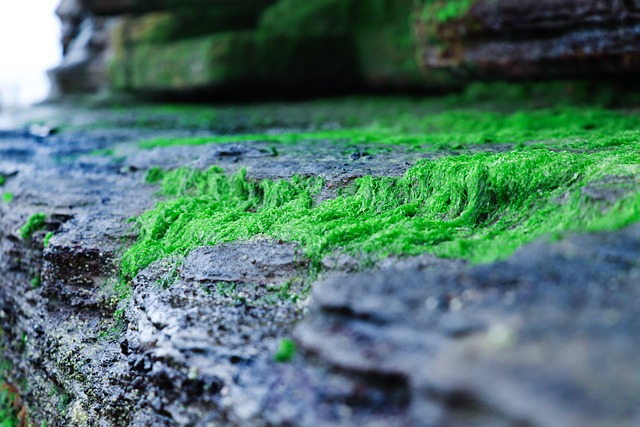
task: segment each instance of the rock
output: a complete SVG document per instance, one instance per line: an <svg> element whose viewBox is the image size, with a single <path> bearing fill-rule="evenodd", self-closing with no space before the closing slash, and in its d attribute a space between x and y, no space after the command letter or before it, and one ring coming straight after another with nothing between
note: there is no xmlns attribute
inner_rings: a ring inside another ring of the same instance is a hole
<svg viewBox="0 0 640 427"><path fill-rule="evenodd" d="M412 1L346 0L259 0L230 3L225 1L203 2L143 2L135 0L104 1L98 0L63 0L58 10L63 26L63 63L51 72L56 94L99 91L108 88L147 94L170 94L187 98L205 98L222 94L237 96L242 93L296 91L317 92L362 86L381 88L449 88L464 85L477 79L590 78L604 75L630 77L639 69L640 7L636 1L554 0L543 1L479 0L468 2L429 1L419 5Z"/></svg>
<svg viewBox="0 0 640 427"><path fill-rule="evenodd" d="M480 78L526 78L591 77L605 75L630 75L640 67L640 51L636 48L640 30L640 7L636 1L611 0L606 2L569 0L555 1L544 1L476 0L466 10L460 7L456 14L448 15L442 13L443 1L426 4L423 14L424 19L419 27L424 48L423 63L427 70L452 70L467 74L467 79Z"/></svg>
<svg viewBox="0 0 640 427"><path fill-rule="evenodd" d="M264 280L279 283L284 282L300 274L306 263L303 253L293 245L287 244L281 244L265 241L256 241L251 243L223 244L213 247L207 247L196 249L189 254L182 269L182 275L186 280L204 283L229 282L238 282L260 284L266 284Z"/></svg>
<svg viewBox="0 0 640 427"><path fill-rule="evenodd" d="M537 243L521 248L509 261L448 271L444 270L387 269L377 273L331 280L315 286L312 313L295 331L301 349L340 372L363 378L383 378L390 384L400 384L407 396L408 425L424 425L425 409L435 425L492 425L572 426L635 425L640 421L636 408L640 379L635 353L636 341L629 332L637 330L640 308L636 294L640 270L637 260L640 249L640 227L634 226L622 232L575 236L556 244ZM443 296L450 300L446 306L429 303Z"/></svg>
<svg viewBox="0 0 640 427"><path fill-rule="evenodd" d="M4 357L14 362L8 378L16 383L27 377L29 388L24 397L32 411L31 416L36 423L46 420L52 425L201 425L253 419L262 401L268 401L269 388L245 386L245 375L254 376L257 369L277 385L286 367L272 360L281 339L292 336L292 329L307 310L308 301L290 297L300 293L308 267L306 259L295 245L262 240L197 249L178 264L170 262L152 265L137 276L129 303L120 301L123 290L118 287L118 262L124 239L132 239L133 228L128 219L138 215L155 203L157 187L143 183L146 170L153 167L173 168L190 163L203 169L217 163L231 171L251 166L254 179L288 177L301 172L320 175L335 183L371 172L401 174L415 154L399 151L344 165L345 153L333 145L315 142L278 148L278 156L272 156L271 142L253 142L216 146L172 147L141 151L136 144L141 138L167 135L165 130L143 132L125 127L111 130L69 131L36 136L21 130L4 132L0 138L0 174L7 179L2 189L15 195L11 203L0 202L0 321ZM19 229L32 214L46 213L44 229L33 232L33 239L21 239ZM117 150L127 153L127 158L95 155L95 150ZM285 412L291 415L305 409L301 405L290 404ZM236 399L244 392L260 400ZM45 249L43 242L48 232L54 233ZM125 308L121 317L114 317L115 310Z"/></svg>
<svg viewBox="0 0 640 427"><path fill-rule="evenodd" d="M2 190L16 195L9 203L0 202L0 317L2 356L13 364L2 375L20 388L34 424L122 426L174 425L205 426L330 425L353 426L401 425L406 426L635 426L640 422L637 401L640 390L637 331L640 327L640 227L637 223L619 231L566 236L553 242L544 239L521 248L508 260L479 266L429 255L387 258L378 262L338 253L324 259L310 298L301 291L310 265L298 246L262 238L196 249L187 254L152 263L127 284L119 280L118 263L123 244L132 243L136 228L128 219L139 215L161 199L157 185L145 184L145 172L153 167L173 168L185 164L204 169L215 163L230 173L247 167L250 179L289 178L296 174L325 178L328 191L317 197L327 199L360 175L399 176L420 156L407 147L354 157L340 141L304 140L294 145L279 144L276 157L264 137L228 145L139 148L139 139L166 136L174 124L159 120L170 129L137 130L120 123L114 130L62 130L57 134L34 136L20 129L0 134L0 173L4 178ZM611 203L637 189L635 180L611 176L583 188L583 198ZM45 222L28 238L22 237L19 228L35 213L45 213ZM273 359L282 340L294 340L298 351L284 364ZM149 110L126 118L135 125ZM474 147L475 152L498 150L491 145ZM356 153L374 152L364 144ZM103 110L102 121L114 118Z"/></svg>

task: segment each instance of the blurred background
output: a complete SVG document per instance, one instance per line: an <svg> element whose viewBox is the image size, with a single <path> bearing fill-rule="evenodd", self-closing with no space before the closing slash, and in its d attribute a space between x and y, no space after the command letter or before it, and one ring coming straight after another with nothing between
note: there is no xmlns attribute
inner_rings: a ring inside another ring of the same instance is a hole
<svg viewBox="0 0 640 427"><path fill-rule="evenodd" d="M49 81L45 72L60 63L62 55L62 49L60 45L60 22L54 12L60 0L23 0L17 1L1 0L0 5L0 106L7 106L26 105L43 100L49 94Z"/></svg>
<svg viewBox="0 0 640 427"><path fill-rule="evenodd" d="M477 80L607 79L625 84L633 83L640 68L640 0L234 0L22 0L18 2L0 2L0 87L2 104L26 104L45 98L56 99L76 94L106 94L127 93L144 99L197 100L209 102L229 97L269 97L312 96L359 91L386 91L425 92L458 88ZM42 71L49 69L51 92Z"/></svg>

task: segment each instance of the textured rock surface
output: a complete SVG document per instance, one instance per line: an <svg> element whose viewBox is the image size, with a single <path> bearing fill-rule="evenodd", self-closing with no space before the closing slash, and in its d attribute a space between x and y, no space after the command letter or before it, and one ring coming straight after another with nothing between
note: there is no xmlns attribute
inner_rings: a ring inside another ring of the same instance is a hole
<svg viewBox="0 0 640 427"><path fill-rule="evenodd" d="M437 20L434 14L427 13L423 30L423 39L426 47L423 59L427 69L450 68L468 69L472 76L488 78L515 78L596 76L601 75L630 75L640 67L640 52L636 41L640 35L640 2L619 0L603 1L552 0L542 1L479 0L471 2L471 6L462 16L443 22ZM426 11L432 10L438 6L426 6Z"/></svg>
<svg viewBox="0 0 640 427"><path fill-rule="evenodd" d="M34 422L57 426L207 426L332 425L355 426L585 426L638 426L640 297L640 228L637 224L618 232L571 236L556 242L542 241L523 247L507 261L480 266L428 256L386 259L365 271L357 258L340 255L323 259L323 270L310 299L298 297L307 277L308 262L295 245L263 239L196 249L184 258L156 262L136 275L128 302L118 302L117 264L123 245L132 240L129 218L140 214L158 200L157 187L144 183L145 171L153 167L172 168L186 164L203 169L216 163L230 172L249 166L251 178L287 178L296 173L327 178L327 189L320 197L333 197L333 190L364 174L399 175L418 155L402 149L366 152L365 145L355 152L319 141L278 146L277 156L269 142L141 149L134 143L143 137L182 133L176 129L134 130L124 125L114 130L70 131L44 137L20 130L0 132L0 175L7 178L1 190L15 195L11 203L0 202L0 320L3 357L13 362L9 380L20 386ZM273 359L282 338L294 338L299 350L289 363L277 363ZM18 229L37 211L48 214L44 227L27 240ZM619 187L585 188L585 192L600 198L617 198ZM93 150L112 150L124 156L100 155ZM45 248L43 242L48 232L54 233ZM132 125L143 118L132 113ZM112 315L119 308L123 317Z"/></svg>
<svg viewBox="0 0 640 427"><path fill-rule="evenodd" d="M450 87L463 85L475 79L619 76L631 77L640 67L640 4L635 0L552 0L540 1L488 0L456 1L428 0L416 2L408 0L259 0L238 2L193 0L189 2L120 0L116 2L63 0L58 11L63 24L62 40L65 56L62 65L50 72L58 93L93 92L107 88L206 99L222 92L229 95L290 90L317 92L342 89L355 84L381 88Z"/></svg>

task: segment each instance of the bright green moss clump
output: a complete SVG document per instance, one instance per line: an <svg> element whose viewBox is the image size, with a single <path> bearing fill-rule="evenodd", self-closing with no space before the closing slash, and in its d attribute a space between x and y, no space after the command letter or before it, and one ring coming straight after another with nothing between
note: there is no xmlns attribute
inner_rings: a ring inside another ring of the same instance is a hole
<svg viewBox="0 0 640 427"><path fill-rule="evenodd" d="M14 403L16 398L13 394L11 394L7 388L6 384L0 384L0 426L5 427L19 427L19 420L17 412L14 407Z"/></svg>
<svg viewBox="0 0 640 427"><path fill-rule="evenodd" d="M31 239L34 233L39 230L43 229L46 221L46 214L42 213L36 213L30 217L24 225L20 228L20 232L22 239L27 240Z"/></svg>
<svg viewBox="0 0 640 427"><path fill-rule="evenodd" d="M274 356L274 360L282 363L291 361L295 355L296 351L296 345L294 341L290 339L281 339L277 352Z"/></svg>
<svg viewBox="0 0 640 427"><path fill-rule="evenodd" d="M426 18L433 17L439 22L444 23L456 19L462 18L468 11L474 0L424 0L425 8L423 14Z"/></svg>
<svg viewBox="0 0 640 427"><path fill-rule="evenodd" d="M402 177L362 177L333 200L316 203L314 199L324 183L318 179L295 177L289 181L251 181L244 172L228 177L219 167L203 171L180 169L166 173L162 180L162 191L172 199L160 203L138 219L139 241L124 254L122 270L126 277L133 277L139 270L155 260L174 255L184 255L195 247L262 236L300 244L309 258L317 263L325 256L335 251L342 251L374 260L391 254L412 255L428 252L445 257L469 259L476 262L505 258L522 244L545 234L574 230L597 230L618 228L640 219L640 195L632 190L614 204L591 198L582 190L589 185L637 188L640 173L640 158L638 138L618 139L613 147L581 152L534 147L524 147L501 153L469 154L419 162Z"/></svg>

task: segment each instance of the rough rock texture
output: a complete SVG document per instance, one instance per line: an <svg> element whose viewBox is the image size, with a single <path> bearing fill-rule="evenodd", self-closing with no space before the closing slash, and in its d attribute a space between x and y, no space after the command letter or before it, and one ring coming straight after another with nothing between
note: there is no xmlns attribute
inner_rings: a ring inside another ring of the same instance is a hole
<svg viewBox="0 0 640 427"><path fill-rule="evenodd" d="M604 1L552 0L542 1L476 0L463 15L443 22L437 19L435 10L439 6L426 6L425 20L421 32L425 46L423 63L427 69L467 69L470 76L488 78L536 78L593 76L606 75L632 75L640 65L640 53L637 41L640 36L640 3L634 0L628 1L616 0Z"/></svg>
<svg viewBox="0 0 640 427"><path fill-rule="evenodd" d="M332 197L329 187L339 187L364 174L398 175L417 154L400 150L361 155L319 142L279 147L277 157L265 142L140 150L134 143L143 135L165 135L166 130L142 132L123 127L117 130L69 131L47 136L39 129L0 132L0 174L7 178L1 190L15 194L11 203L0 202L0 320L3 357L14 363L7 379L20 388L36 426L46 419L49 426L280 426L471 426L548 427L635 426L639 424L640 366L636 356L640 350L640 228L637 224L619 232L572 236L557 242L542 241L523 247L508 261L479 266L428 256L386 259L364 272L357 258L342 256L327 257L310 299L299 297L307 285L308 262L295 245L263 239L196 249L183 259L158 261L136 275L129 300L118 301L117 263L123 246L133 238L127 219L140 214L157 200L156 187L144 183L144 172L154 166L169 168L186 164L204 168L216 163L230 172L248 166L254 179L288 177L296 173L326 177L328 187L320 197ZM299 350L289 363L276 363L274 357L282 338L294 338ZM21 236L20 227L36 212L47 213L46 223L29 238ZM98 155L92 151L118 148L126 158ZM616 197L616 190L588 188L600 197ZM43 241L48 232L54 233L44 248Z"/></svg>
<svg viewBox="0 0 640 427"><path fill-rule="evenodd" d="M285 91L318 92L343 89L351 85L382 88L447 88L463 85L475 79L515 79L610 76L632 76L640 67L640 3L636 0L527 0L415 1L403 0L253 0L231 2L223 0L153 1L122 0L114 2L94 0L63 0L58 10L63 26L63 64L50 72L55 85L54 95L111 89L199 98L260 92L273 94Z"/></svg>

